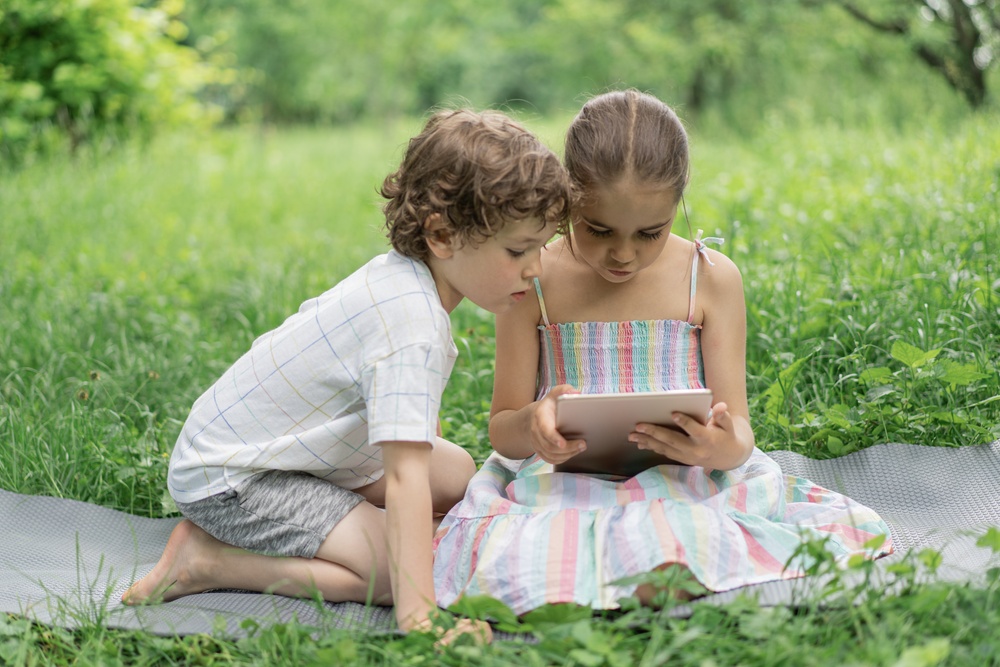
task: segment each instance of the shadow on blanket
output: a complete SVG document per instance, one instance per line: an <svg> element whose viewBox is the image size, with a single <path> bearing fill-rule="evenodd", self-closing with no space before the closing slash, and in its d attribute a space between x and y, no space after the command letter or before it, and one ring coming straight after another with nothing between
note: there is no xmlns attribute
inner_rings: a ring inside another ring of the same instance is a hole
<svg viewBox="0 0 1000 667"><path fill-rule="evenodd" d="M293 620L322 629L356 629L371 632L395 631L392 609L351 603L328 604L231 590L201 593L163 604L132 608L120 604L121 593L155 564L177 519L147 519L77 501L38 496L26 496L0 490L0 611L18 614L52 625L75 627L99 622L109 627L137 629L164 635L217 632L234 637L246 636L244 621L266 624ZM1000 445L999 441L987 445L949 448L884 443L834 460L815 461L787 451L769 452L786 473L805 477L821 485L841 492L878 511L892 531L896 553L876 563L876 583L886 566L903 558L910 549L934 548L944 557L937 575L943 580L978 582L995 561L992 551L975 545L989 527L1000 526ZM824 584L821 577L770 583L707 596L694 604L720 604L750 590L764 606L791 604ZM678 608L677 614L690 613L688 608Z"/></svg>

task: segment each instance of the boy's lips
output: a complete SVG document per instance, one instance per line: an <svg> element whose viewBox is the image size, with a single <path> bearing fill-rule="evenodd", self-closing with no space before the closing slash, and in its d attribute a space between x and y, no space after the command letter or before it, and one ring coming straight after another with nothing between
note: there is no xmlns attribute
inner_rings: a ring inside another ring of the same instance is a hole
<svg viewBox="0 0 1000 667"><path fill-rule="evenodd" d="M523 290L519 292L512 293L511 296L515 302L519 302L526 296L527 292L526 290Z"/></svg>

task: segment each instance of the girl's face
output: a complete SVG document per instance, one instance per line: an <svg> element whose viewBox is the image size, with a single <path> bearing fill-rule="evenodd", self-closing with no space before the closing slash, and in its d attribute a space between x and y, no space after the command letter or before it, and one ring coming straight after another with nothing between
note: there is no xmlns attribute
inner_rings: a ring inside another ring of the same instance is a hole
<svg viewBox="0 0 1000 667"><path fill-rule="evenodd" d="M578 210L573 223L573 241L575 254L609 282L618 283L626 282L657 259L666 244L677 210L678 198L674 190L657 184L635 183L628 179L609 185L599 185L587 189L585 203Z"/></svg>

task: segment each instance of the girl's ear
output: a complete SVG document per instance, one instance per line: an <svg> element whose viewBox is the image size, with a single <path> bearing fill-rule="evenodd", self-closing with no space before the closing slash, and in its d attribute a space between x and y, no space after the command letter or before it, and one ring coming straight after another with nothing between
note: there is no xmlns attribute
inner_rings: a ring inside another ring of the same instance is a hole
<svg viewBox="0 0 1000 667"><path fill-rule="evenodd" d="M423 224L424 230L424 237L432 255L439 259L447 259L451 257L454 251L453 244L454 237L452 232L448 227L440 213L433 213L426 218Z"/></svg>

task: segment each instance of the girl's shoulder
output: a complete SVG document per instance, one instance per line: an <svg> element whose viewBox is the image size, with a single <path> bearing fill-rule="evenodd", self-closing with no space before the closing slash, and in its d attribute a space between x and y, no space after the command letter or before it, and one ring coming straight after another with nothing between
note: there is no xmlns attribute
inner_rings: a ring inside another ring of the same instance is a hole
<svg viewBox="0 0 1000 667"><path fill-rule="evenodd" d="M562 275L585 270L586 266L579 261L566 237L562 236L543 247L541 258L544 276Z"/></svg>
<svg viewBox="0 0 1000 667"><path fill-rule="evenodd" d="M702 311L727 312L742 312L745 307L744 289L742 275L738 266L726 255L716 250L706 248L701 253L698 264L696 301Z"/></svg>
<svg viewBox="0 0 1000 667"><path fill-rule="evenodd" d="M700 288L703 279L715 283L723 284L734 279L740 279L740 271L736 264L722 252L702 242L700 251L694 241L686 239L675 234L671 234L664 252L663 261L673 265L686 264L689 271L697 252L699 255L697 264L698 268L698 283Z"/></svg>

